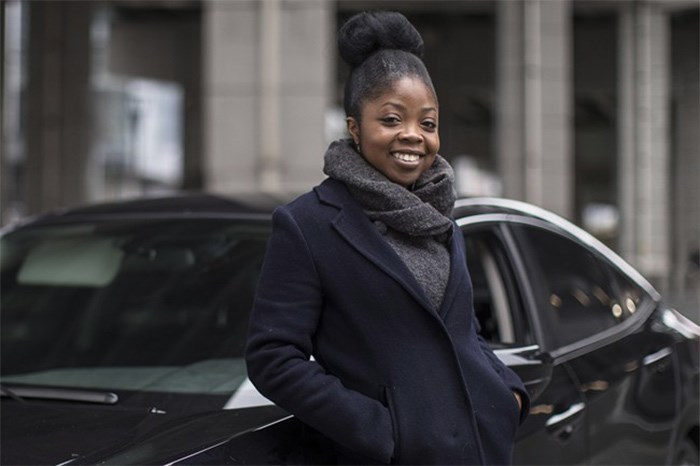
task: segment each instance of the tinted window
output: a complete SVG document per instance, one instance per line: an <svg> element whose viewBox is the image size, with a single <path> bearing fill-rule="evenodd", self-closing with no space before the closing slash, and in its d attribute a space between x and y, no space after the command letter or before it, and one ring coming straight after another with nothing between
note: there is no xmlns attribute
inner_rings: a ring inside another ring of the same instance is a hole
<svg viewBox="0 0 700 466"><path fill-rule="evenodd" d="M147 220L89 223L20 230L2 237L1 316L3 380L37 384L199 393L232 393L246 377L243 355L249 314L268 235L268 225L262 224L207 220L166 221Z"/></svg>
<svg viewBox="0 0 700 466"><path fill-rule="evenodd" d="M614 281L614 288L617 293L618 302L620 303L623 315L632 315L646 303L652 301L652 298L639 286L622 273L615 268L610 271Z"/></svg>
<svg viewBox="0 0 700 466"><path fill-rule="evenodd" d="M513 228L523 253L528 277L533 286L534 297L538 308L538 312L542 313L545 321L551 324L552 336L558 346L563 346L594 335L611 328L623 321L635 312L640 297L630 288L621 290L617 283L621 276L617 271L597 254L582 245L556 233L547 230L525 225L514 225Z"/></svg>
<svg viewBox="0 0 700 466"><path fill-rule="evenodd" d="M465 232L467 263L472 283L474 309L481 328L481 335L494 346L508 346L531 343L532 339L528 324L523 314L520 296L514 281L507 255L496 229L481 227L473 227Z"/></svg>

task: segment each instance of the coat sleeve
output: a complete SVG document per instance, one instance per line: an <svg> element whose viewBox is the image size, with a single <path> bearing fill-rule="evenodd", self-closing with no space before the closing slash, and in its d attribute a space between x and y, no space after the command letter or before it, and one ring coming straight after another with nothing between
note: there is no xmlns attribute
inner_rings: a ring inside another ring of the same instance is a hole
<svg viewBox="0 0 700 466"><path fill-rule="evenodd" d="M269 243L251 315L246 354L249 379L262 394L309 425L351 451L383 463L390 463L394 449L393 430L389 410L378 401L343 386L338 378L328 373L316 362L310 358L313 352L313 337L319 321L322 308L322 293L319 278L307 243L296 221L287 209L283 207L277 209L273 216L273 231Z"/></svg>

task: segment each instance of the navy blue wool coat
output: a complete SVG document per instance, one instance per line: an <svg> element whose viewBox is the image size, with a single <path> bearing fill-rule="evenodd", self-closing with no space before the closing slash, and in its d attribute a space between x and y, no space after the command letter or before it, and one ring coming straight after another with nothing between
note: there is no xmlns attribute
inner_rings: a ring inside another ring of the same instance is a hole
<svg viewBox="0 0 700 466"><path fill-rule="evenodd" d="M317 188L274 212L273 227L251 317L246 359L250 378L261 393L337 443L341 461L407 464L509 464L516 427L525 416L520 414L512 390L518 390L523 396L523 414L529 407L526 391L517 375L501 363L478 334L473 310L471 281L466 267L463 237L456 226L451 243L451 271L441 310L437 311L405 264L388 244L342 183L328 178Z"/></svg>

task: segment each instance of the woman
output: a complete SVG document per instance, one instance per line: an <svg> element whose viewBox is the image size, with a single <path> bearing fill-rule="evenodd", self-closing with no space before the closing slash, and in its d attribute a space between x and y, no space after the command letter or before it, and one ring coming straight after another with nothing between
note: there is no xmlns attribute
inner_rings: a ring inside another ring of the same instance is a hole
<svg viewBox="0 0 700 466"><path fill-rule="evenodd" d="M432 82L420 58L423 40L410 23L399 13L380 12L355 15L339 31L339 53L353 68L344 93L350 139L333 142L325 155L324 171L329 177L315 189L273 213L273 229L253 309L247 351L248 375L260 392L336 443L340 463L509 464L515 431L528 409L527 393L517 376L500 362L477 334L463 240L450 215L455 200L452 169L439 154L438 103Z"/></svg>

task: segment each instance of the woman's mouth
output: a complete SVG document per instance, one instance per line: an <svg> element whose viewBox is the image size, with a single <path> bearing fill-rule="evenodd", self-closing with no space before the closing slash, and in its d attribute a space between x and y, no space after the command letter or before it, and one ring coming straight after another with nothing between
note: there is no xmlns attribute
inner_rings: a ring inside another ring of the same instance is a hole
<svg viewBox="0 0 700 466"><path fill-rule="evenodd" d="M418 162L422 154L415 153L403 152L391 152L391 156L403 162L412 163Z"/></svg>

